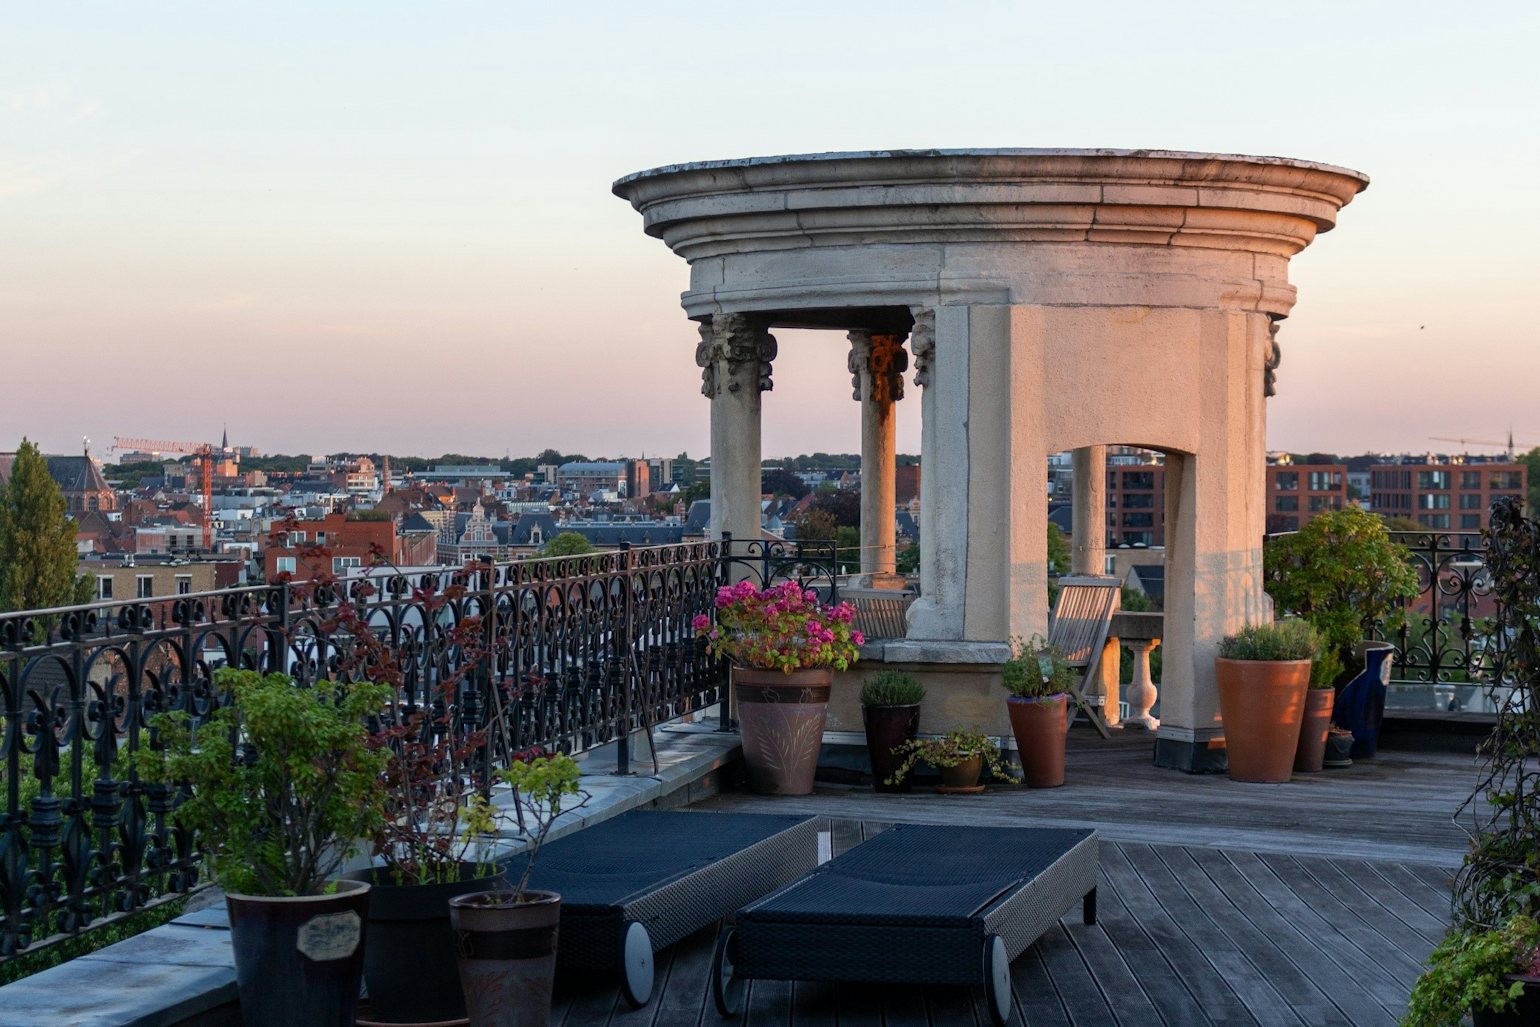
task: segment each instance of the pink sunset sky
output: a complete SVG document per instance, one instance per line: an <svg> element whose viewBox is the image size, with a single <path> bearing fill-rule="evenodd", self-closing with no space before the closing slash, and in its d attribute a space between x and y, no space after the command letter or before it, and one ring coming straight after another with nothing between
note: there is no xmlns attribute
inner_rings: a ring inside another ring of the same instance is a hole
<svg viewBox="0 0 1540 1027"><path fill-rule="evenodd" d="M74 452L85 435L103 455L114 434L213 441L227 423L232 441L271 452L532 453L547 447L592 454L705 454L708 412L692 357L697 335L677 305L688 271L608 189L615 177L664 163L778 153L901 147L1143 147L1278 155L1345 165L1374 178L1339 223L1292 263L1301 301L1283 328L1280 394L1270 405L1270 447L1343 451L1445 449L1429 435L1540 442L1534 239L1540 236L1535 5L1377 4L1202 5L973 3L583 4L274 3L249 7L187 3L12 5L0 18L0 450L28 434L51 452ZM781 331L774 392L766 399L765 455L859 449L842 334ZM899 449L918 451L918 402L901 404Z"/></svg>

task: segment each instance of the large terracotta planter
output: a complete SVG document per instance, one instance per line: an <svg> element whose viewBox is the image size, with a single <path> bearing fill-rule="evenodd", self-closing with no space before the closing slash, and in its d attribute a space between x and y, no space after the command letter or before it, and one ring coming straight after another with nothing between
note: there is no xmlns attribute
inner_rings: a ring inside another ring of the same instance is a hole
<svg viewBox="0 0 1540 1027"><path fill-rule="evenodd" d="M748 788L760 794L806 795L811 793L824 730L833 671L828 668L801 670L787 674L776 670L736 667L731 670L733 693L736 698Z"/></svg>
<svg viewBox="0 0 1540 1027"><path fill-rule="evenodd" d="M1023 782L1027 787L1042 788L1063 786L1065 779L1065 752L1067 696L1062 694L1041 698L1007 697L1008 712L1022 770Z"/></svg>
<svg viewBox="0 0 1540 1027"><path fill-rule="evenodd" d="M560 896L554 892L526 891L524 903L514 903L512 892L480 892L449 899L449 910L470 1027L545 1027L549 1022L560 916Z"/></svg>
<svg viewBox="0 0 1540 1027"><path fill-rule="evenodd" d="M1300 734L1312 661L1249 661L1215 658L1230 779L1243 782L1280 783L1289 781Z"/></svg>
<svg viewBox="0 0 1540 1027"><path fill-rule="evenodd" d="M914 740L917 736L920 706L915 704L892 706L862 706L862 713L875 791L897 793L911 791L911 780L908 774L894 784L887 783L902 762L892 751L906 741Z"/></svg>
<svg viewBox="0 0 1540 1027"><path fill-rule="evenodd" d="M364 963L364 925L369 906L370 886L362 881L337 881L335 893L317 896L267 897L230 893L225 895L243 1023L251 1027L287 1027L293 1023L322 1027L351 1027L354 1021Z"/></svg>
<svg viewBox="0 0 1540 1027"><path fill-rule="evenodd" d="M1318 772L1322 770L1335 693L1331 688L1312 688L1307 691L1305 707L1293 770L1301 772Z"/></svg>

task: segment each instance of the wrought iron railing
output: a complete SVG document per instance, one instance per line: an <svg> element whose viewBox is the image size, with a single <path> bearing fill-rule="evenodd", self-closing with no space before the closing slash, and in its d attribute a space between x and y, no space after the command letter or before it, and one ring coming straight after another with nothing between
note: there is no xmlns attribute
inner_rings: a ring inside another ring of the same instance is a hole
<svg viewBox="0 0 1540 1027"><path fill-rule="evenodd" d="M616 741L618 772L628 769L630 732L717 703L726 673L696 642L692 617L711 610L715 589L729 578L732 546L699 543L407 575L388 569L332 583L290 583L0 615L0 958L157 903L192 888L199 879L197 842L174 822L175 788L141 782L125 758L153 740L150 717L162 711L185 711L198 722L228 700L215 685L215 670L228 665L291 674L299 684L348 673L349 625L365 624L399 659L402 703L450 703L454 730L480 731L502 712L483 752L486 760L501 763L510 752L535 747L574 752ZM467 633L484 641L467 647Z"/></svg>
<svg viewBox="0 0 1540 1027"><path fill-rule="evenodd" d="M1418 575L1418 596L1400 605L1399 616L1365 622L1365 638L1391 642L1397 649L1392 679L1395 684L1471 683L1480 663L1486 622L1496 615L1491 578L1487 571L1481 532L1390 532L1392 539L1406 546Z"/></svg>

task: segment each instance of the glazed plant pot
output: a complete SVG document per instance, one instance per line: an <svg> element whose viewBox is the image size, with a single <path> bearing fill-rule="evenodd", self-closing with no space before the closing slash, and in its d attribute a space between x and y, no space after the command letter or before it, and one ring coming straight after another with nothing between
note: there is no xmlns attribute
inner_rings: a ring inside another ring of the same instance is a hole
<svg viewBox="0 0 1540 1027"><path fill-rule="evenodd" d="M1376 754L1378 733L1382 724L1388 683L1393 665L1395 650L1389 643L1366 643L1358 649L1364 664L1364 669L1344 687L1335 704L1334 719L1337 725L1352 732L1355 741L1350 756L1355 759L1371 758Z"/></svg>
<svg viewBox="0 0 1540 1027"><path fill-rule="evenodd" d="M364 971L372 1023L427 1023L463 1019L466 1015L450 922L449 899L500 885L492 878L476 878L474 865L462 866L459 880L424 884L395 884L387 868L369 868L344 875L346 879L366 881L372 885L366 932Z"/></svg>
<svg viewBox="0 0 1540 1027"><path fill-rule="evenodd" d="M320 1027L352 1027L356 1014L364 956L364 924L370 902L370 886L364 882L340 880L333 895L267 897L228 893L226 901L243 1022L250 1027L286 1027L300 1023Z"/></svg>
<svg viewBox="0 0 1540 1027"><path fill-rule="evenodd" d="M1540 979L1511 975L1506 979L1510 982L1518 981L1524 984L1524 991L1513 1007L1502 1012L1496 1012L1486 1009L1471 1009L1474 1027L1533 1027L1540 1022Z"/></svg>
<svg viewBox="0 0 1540 1027"><path fill-rule="evenodd" d="M1281 783L1289 781L1300 736L1312 661L1231 660L1220 657L1215 660L1230 779L1238 781L1261 783Z"/></svg>
<svg viewBox="0 0 1540 1027"><path fill-rule="evenodd" d="M560 896L554 892L525 891L525 902L515 902L513 892L478 892L449 899L449 910L468 1018L472 1027L545 1027L549 1021L560 915Z"/></svg>
<svg viewBox="0 0 1540 1027"><path fill-rule="evenodd" d="M951 767L937 767L943 787L951 789L968 789L977 787L983 768L983 755L978 753Z"/></svg>
<svg viewBox="0 0 1540 1027"><path fill-rule="evenodd" d="M1293 770L1301 772L1317 772L1322 771L1335 693L1331 688L1313 689L1307 690L1305 706Z"/></svg>
<svg viewBox="0 0 1540 1027"><path fill-rule="evenodd" d="M1028 787L1043 788L1063 786L1065 779L1065 741L1067 729L1067 695L1061 694L1042 698L1009 696L1007 700L1008 712L1022 770L1023 783Z"/></svg>
<svg viewBox="0 0 1540 1027"><path fill-rule="evenodd" d="M812 792L834 672L827 668L801 670L787 674L776 670L736 667L731 670L733 691L737 704L748 789L768 795L806 795Z"/></svg>
<svg viewBox="0 0 1540 1027"><path fill-rule="evenodd" d="M875 792L906 793L911 790L910 776L906 774L904 778L893 784L886 783L897 769L901 761L892 751L904 742L914 740L917 736L920 708L919 704L894 706L862 706L862 714Z"/></svg>

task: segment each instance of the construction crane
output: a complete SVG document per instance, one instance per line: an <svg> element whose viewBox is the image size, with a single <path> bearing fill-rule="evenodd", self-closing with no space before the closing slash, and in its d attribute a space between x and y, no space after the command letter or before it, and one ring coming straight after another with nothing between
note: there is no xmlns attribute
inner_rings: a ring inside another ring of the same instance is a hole
<svg viewBox="0 0 1540 1027"><path fill-rule="evenodd" d="M1505 449L1509 462L1514 459L1516 444L1510 431L1507 442L1459 437L1429 437L1430 440L1437 441L1455 442L1465 446L1472 444L1489 447ZM1534 444L1528 443L1521 443L1526 449L1534 448Z"/></svg>
<svg viewBox="0 0 1540 1027"><path fill-rule="evenodd" d="M214 449L213 444L170 440L160 440L115 436L112 449L192 454L197 458L200 468L203 517L203 547L206 552L213 552L212 501L213 455Z"/></svg>

